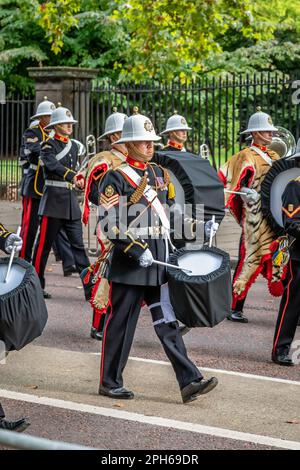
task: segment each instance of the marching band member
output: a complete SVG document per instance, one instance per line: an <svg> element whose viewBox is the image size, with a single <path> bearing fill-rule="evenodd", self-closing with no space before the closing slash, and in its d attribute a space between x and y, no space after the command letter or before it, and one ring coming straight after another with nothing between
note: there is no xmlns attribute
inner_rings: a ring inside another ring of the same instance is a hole
<svg viewBox="0 0 300 470"><path fill-rule="evenodd" d="M35 115L30 118L33 120L38 120L38 123L29 127L25 132L22 139L20 162L27 167L28 171L22 184L23 208L23 212L21 226L21 236L23 240L23 244L20 257L31 263L33 248L39 225L39 221L38 210L43 190L44 183L42 171L39 162L41 147L42 142L46 141L49 137L48 133L44 128L49 124L52 112L55 110L55 105L45 97L43 101L38 106Z"/></svg>
<svg viewBox="0 0 300 470"><path fill-rule="evenodd" d="M127 152L125 145L116 143L120 138L124 123L127 118L127 114L117 112L117 108L113 107L113 113L106 119L105 126L105 132L97 139L106 141L110 150L103 151L95 155L88 163L87 168L80 170L76 177L76 185L85 190L84 201L84 207L82 219L84 224L87 224L90 210L89 206L90 202L98 206L99 204L99 183L105 172L111 169L117 168L120 164L126 160ZM83 279L83 283L93 275L94 281L94 286L92 290L90 302L93 309L93 318L91 330L91 337L98 340L102 340L104 322L109 298L109 285L106 279L100 275L100 263L96 262L95 264L89 267L87 274ZM101 249L101 259L105 258L105 254L110 248L111 244L108 239L101 234L101 231L97 230L96 232Z"/></svg>
<svg viewBox="0 0 300 470"><path fill-rule="evenodd" d="M276 130L269 115L259 109L250 117L247 129L240 134L250 133L252 137L251 146L240 151L231 158L219 171L219 175L225 186L225 202L230 211L242 229L239 251L239 257L233 280L233 299L232 310L227 319L236 322L248 323L248 319L243 314L243 309L247 293L259 274L263 275L267 280L270 293L276 296L282 295L283 289L282 279L284 275L280 267L272 263L272 244L277 238L273 231L269 228L267 221L263 216L261 208L261 200L260 195L262 182L272 163L280 158L277 153L268 149L272 141L273 134Z"/></svg>
<svg viewBox="0 0 300 470"><path fill-rule="evenodd" d="M177 113L177 111L174 111L174 114L167 120L166 129L159 134L168 136L168 140L167 145L162 149L165 150L182 151L186 151L184 145L187 139L187 131L193 130L187 124L187 122L185 118Z"/></svg>
<svg viewBox="0 0 300 470"><path fill-rule="evenodd" d="M45 180L45 185L38 212L41 217L39 237L34 251L33 264L40 279L43 290L45 286L44 274L51 247L59 231L63 228L70 244L76 267L79 273L90 264L86 255L83 240L80 207L74 189L77 162L78 158L78 145L70 139L73 130L73 124L77 122L67 108L59 107L52 113L50 124L49 122L47 129L53 128L55 132L54 136L42 144L41 151L41 164L43 168Z"/></svg>
<svg viewBox="0 0 300 470"><path fill-rule="evenodd" d="M300 271L300 176L288 183L282 195L282 209L283 223L286 233L294 239L290 245L290 258L289 265L285 287L279 310L275 331L273 343L272 358L273 362L285 366L293 366L294 364L289 355L290 348L294 338L298 322L300 318L300 297L299 293ZM295 166L299 166L300 162L300 138L297 144L296 153L286 160L295 160Z"/></svg>
<svg viewBox="0 0 300 470"><path fill-rule="evenodd" d="M196 399L198 395L210 392L217 384L217 379L213 377L205 381L200 372L188 357L168 295L165 268L154 263L154 259L165 261L167 256L169 221L162 204L173 204L168 197L169 178L167 171L155 164L150 163L154 150L153 143L161 139L155 133L152 123L146 116L135 114L125 121L121 138L117 143L126 145L128 153L126 163L113 170L107 171L100 184L100 201L102 213L99 218L102 231L106 233L113 246L110 256L107 277L110 282L110 309L105 325L102 345L101 368L99 394L118 399L134 399L133 392L124 388L122 374L129 355L139 314L143 301L147 304L150 310L155 331L174 369L181 391L182 401L186 403ZM135 227L134 223L137 218L134 214L134 208L144 211L143 219L145 226Z"/></svg>
<svg viewBox="0 0 300 470"><path fill-rule="evenodd" d="M49 138L49 132L44 128L50 121L51 115L56 106L45 97L43 102L39 104L35 115L31 117L32 121L28 129L25 131L20 149L19 165L20 163L23 173L20 190L22 198L22 210L21 235L23 238L23 244L20 257L31 263L33 249L39 225L38 209L44 186L43 172L39 162L42 141L43 142ZM64 234L59 232L57 238L53 244L53 248L59 251L63 267L64 276L71 275L74 270L74 260L69 243ZM45 293L46 298L49 294Z"/></svg>
<svg viewBox="0 0 300 470"><path fill-rule="evenodd" d="M0 222L0 249L6 253L10 254L14 248L18 253L22 247L22 238L17 235L17 234L9 232ZM0 402L0 429L6 430L19 431L24 431L30 424L26 418L21 418L17 420L12 421L5 419L5 413Z"/></svg>

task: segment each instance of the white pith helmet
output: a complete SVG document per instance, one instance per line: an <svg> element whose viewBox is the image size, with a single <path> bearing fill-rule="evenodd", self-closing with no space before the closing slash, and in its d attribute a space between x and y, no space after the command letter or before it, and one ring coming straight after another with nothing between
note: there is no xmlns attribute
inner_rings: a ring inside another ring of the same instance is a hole
<svg viewBox="0 0 300 470"><path fill-rule="evenodd" d="M32 120L42 116L51 115L56 108L55 104L47 99L46 95L43 102L39 103L39 104L36 111L36 114L29 118Z"/></svg>
<svg viewBox="0 0 300 470"><path fill-rule="evenodd" d="M134 106L133 112L134 114L125 120L123 127L121 139L114 143L119 144L127 142L142 141L158 141L162 139L156 134L152 123L150 119L143 115L138 113L138 108Z"/></svg>
<svg viewBox="0 0 300 470"><path fill-rule="evenodd" d="M241 134L243 134L262 131L260 132L267 131L276 131L278 130L273 124L271 117L266 113L262 112L260 107L257 107L257 112L251 115L248 122L248 126L246 130L242 131Z"/></svg>
<svg viewBox="0 0 300 470"><path fill-rule="evenodd" d="M122 132L123 126L125 121L128 117L126 114L118 112L116 107L113 108L113 112L106 120L104 133L96 140L103 140L109 135L118 132Z"/></svg>
<svg viewBox="0 0 300 470"><path fill-rule="evenodd" d="M178 112L174 110L174 114L167 120L166 129L159 134L162 135L172 132L171 131L181 130L183 131L187 131L192 130L192 128L188 126L186 119L182 116L176 113Z"/></svg>
<svg viewBox="0 0 300 470"><path fill-rule="evenodd" d="M46 127L45 125L45 129L49 129L58 124L65 124L69 123L74 124L78 122L74 119L72 114L70 110L64 107L60 106L58 103L58 107L52 113L50 122Z"/></svg>

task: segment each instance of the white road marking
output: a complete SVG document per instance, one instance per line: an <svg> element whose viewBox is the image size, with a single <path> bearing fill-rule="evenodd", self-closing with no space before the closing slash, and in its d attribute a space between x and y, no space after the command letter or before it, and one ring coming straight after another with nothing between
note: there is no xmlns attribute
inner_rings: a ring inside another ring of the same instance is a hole
<svg viewBox="0 0 300 470"><path fill-rule="evenodd" d="M286 384L292 385L296 385L300 386L300 381L295 381L287 379L283 379L279 378L253 374L245 373L234 371L220 369L208 368L199 366L200 371L204 371L211 372L220 374L229 375L246 378L253 379L268 381ZM129 359L134 361L141 362L170 366L171 367L170 363L166 361L148 359L144 358L130 356ZM87 353L90 354L100 356L102 353Z"/></svg>
<svg viewBox="0 0 300 470"><path fill-rule="evenodd" d="M148 416L132 412L117 410L80 403L46 397L27 394L1 389L0 390L0 396L4 398L42 405L54 407L62 409L99 415L112 418L121 419L139 423L164 427L201 434L210 435L216 437L253 443L270 447L274 447L295 450L300 450L300 442L281 439L268 436L259 435L210 426L153 416Z"/></svg>

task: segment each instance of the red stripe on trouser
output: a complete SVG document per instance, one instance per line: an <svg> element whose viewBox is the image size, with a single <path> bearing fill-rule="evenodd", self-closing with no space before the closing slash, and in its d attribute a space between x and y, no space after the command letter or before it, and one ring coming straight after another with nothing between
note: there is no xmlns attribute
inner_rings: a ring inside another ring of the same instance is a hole
<svg viewBox="0 0 300 470"><path fill-rule="evenodd" d="M20 254L20 258L25 258L26 245L27 241L28 232L32 206L32 198L28 196L26 203L26 208L24 208L24 212L25 212L22 222L22 226L21 230L23 242L22 247Z"/></svg>
<svg viewBox="0 0 300 470"><path fill-rule="evenodd" d="M288 284L287 289L287 296L284 308L282 314L278 330L276 338L274 344L273 349L273 353L276 353L276 348L280 334L282 327L288 304L290 296L290 285L293 279L293 275L291 261L290 259L290 268L291 278Z"/></svg>
<svg viewBox="0 0 300 470"><path fill-rule="evenodd" d="M27 205L27 198L28 197L24 196L22 198L22 213L21 226L21 230L20 235L23 240L24 237L24 223L26 215Z"/></svg>
<svg viewBox="0 0 300 470"><path fill-rule="evenodd" d="M112 306L111 298L112 294L112 282L110 282L110 286L109 299L108 305L110 306L110 313L105 325L104 330L103 338L102 343L101 365L100 372L100 385L102 385L103 376L104 362L105 354L106 334L108 326L112 316L113 311Z"/></svg>
<svg viewBox="0 0 300 470"><path fill-rule="evenodd" d="M98 330L100 322L101 314L100 312L95 309L93 309L93 320L92 324L93 328L97 329Z"/></svg>
<svg viewBox="0 0 300 470"><path fill-rule="evenodd" d="M39 244L35 261L34 266L37 273L38 275L40 272L40 268L41 258L44 247L46 235L47 228L48 218L47 216L42 216L42 219L40 229L40 235Z"/></svg>

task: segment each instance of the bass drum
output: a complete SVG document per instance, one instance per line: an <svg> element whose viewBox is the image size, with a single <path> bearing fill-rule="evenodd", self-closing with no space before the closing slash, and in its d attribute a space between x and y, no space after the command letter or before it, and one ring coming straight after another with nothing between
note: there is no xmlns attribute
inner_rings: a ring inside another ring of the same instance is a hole
<svg viewBox="0 0 300 470"><path fill-rule="evenodd" d="M176 318L189 327L212 327L223 321L230 312L232 296L230 261L229 254L217 248L204 246L201 250L192 250L182 249L170 255L169 262L193 272L191 274L177 269L168 268L167 272L169 289L170 300L174 310Z"/></svg>
<svg viewBox="0 0 300 470"><path fill-rule="evenodd" d="M0 258L0 339L5 343L7 351L15 350L19 350L39 336L40 336L46 324L48 316L45 302L39 279L32 265L20 258L14 259L8 280L4 283L9 261L9 257Z"/></svg>
<svg viewBox="0 0 300 470"><path fill-rule="evenodd" d="M204 215L205 221L210 220L214 214L216 222L221 223L225 214L224 201L224 187L215 170L207 160L188 152L176 151L169 151L160 151L155 153L153 160L156 163L167 169L175 188L175 200L179 205L190 204L192 207L192 214L193 218L197 218L196 204L204 204Z"/></svg>
<svg viewBox="0 0 300 470"><path fill-rule="evenodd" d="M265 177L261 187L261 201L263 214L272 230L278 235L283 235L284 231L283 227L282 210L282 196L287 185L290 181L300 176L300 168L295 166L295 160L290 160L280 159L282 160L275 161Z"/></svg>

